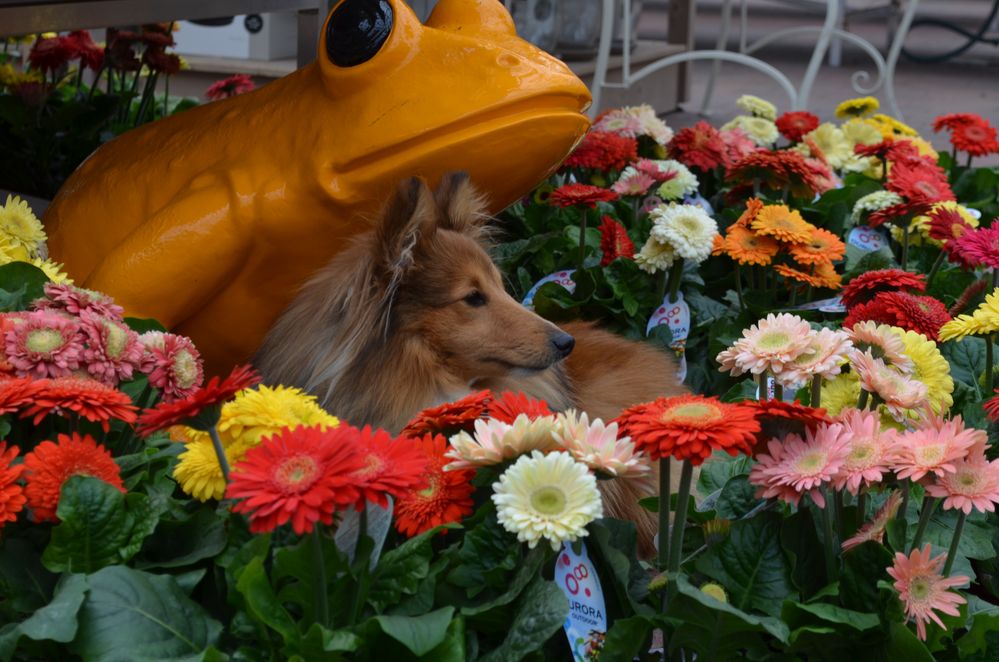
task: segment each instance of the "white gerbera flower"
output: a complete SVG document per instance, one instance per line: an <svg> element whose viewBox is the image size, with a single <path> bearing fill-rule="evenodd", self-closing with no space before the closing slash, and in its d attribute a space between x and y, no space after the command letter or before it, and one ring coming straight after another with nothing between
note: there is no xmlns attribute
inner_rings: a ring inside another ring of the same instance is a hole
<svg viewBox="0 0 999 662"><path fill-rule="evenodd" d="M779 132L774 121L763 117L759 117L740 115L722 126L721 130L729 130L737 128L743 130L756 145L763 147L772 147L779 136Z"/></svg>
<svg viewBox="0 0 999 662"><path fill-rule="evenodd" d="M618 423L606 425L599 417L591 423L586 413L578 413L571 409L564 413L557 415L553 438L578 461L587 465L592 471L620 478L645 477L651 473L651 465L649 459L643 453L635 451L634 444L628 436L618 439Z"/></svg>
<svg viewBox="0 0 999 662"><path fill-rule="evenodd" d="M657 241L653 236L650 236L639 252L635 255L634 259L639 268L648 273L652 274L669 269L673 264L677 256L675 249L671 244Z"/></svg>
<svg viewBox="0 0 999 662"><path fill-rule="evenodd" d="M462 431L450 438L451 449L445 455L456 460L446 466L447 470L465 469L498 464L534 450L547 451L557 449L558 445L551 436L556 422L553 416L539 417L532 421L524 414L519 414L511 425L495 419L479 419L474 422L475 430L474 436Z"/></svg>
<svg viewBox="0 0 999 662"><path fill-rule="evenodd" d="M498 522L508 531L516 534L519 540L534 548L542 538L547 539L555 551L566 541L572 542L587 535L586 525L603 514L602 503L595 478L584 465L574 460L567 452L554 452L547 455L535 450L530 456L521 456L493 485L492 499L497 509Z"/></svg>
<svg viewBox="0 0 999 662"><path fill-rule="evenodd" d="M851 214L851 222L855 224L861 221L865 214L883 209L902 202L902 198L897 194L893 192L884 190L880 190L861 197L856 201Z"/></svg>
<svg viewBox="0 0 999 662"><path fill-rule="evenodd" d="M672 177L661 184L658 190L658 195L667 200L679 200L685 196L696 193L699 185L697 177L683 164L674 160L644 160L643 164L650 164L665 174L670 173Z"/></svg>
<svg viewBox="0 0 999 662"><path fill-rule="evenodd" d="M772 122L776 120L777 116L777 109L772 103L754 95L742 95L737 99L736 104L739 108L753 116L763 118Z"/></svg>
<svg viewBox="0 0 999 662"><path fill-rule="evenodd" d="M718 233L717 223L700 206L671 204L658 207L649 214L654 224L649 235L657 241L671 245L678 256L696 263L702 262L710 255L715 237Z"/></svg>

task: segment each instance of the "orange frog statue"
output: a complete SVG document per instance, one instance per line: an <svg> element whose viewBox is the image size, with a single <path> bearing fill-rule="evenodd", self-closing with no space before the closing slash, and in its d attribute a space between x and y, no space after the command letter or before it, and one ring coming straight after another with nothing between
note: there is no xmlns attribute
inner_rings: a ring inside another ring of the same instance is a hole
<svg viewBox="0 0 999 662"><path fill-rule="evenodd" d="M441 0L424 26L402 0L343 0L333 8L323 28L317 61L253 92L186 111L129 132L101 147L66 182L45 215L50 253L80 285L112 295L132 316L156 318L175 332L192 337L206 359L206 370L218 374L249 358L302 284L344 247L351 236L368 228L365 218L374 215L400 179L416 175L435 183L447 171L466 170L497 212L527 192L557 167L588 129L589 91L563 63L517 37L511 18L498 0Z"/></svg>

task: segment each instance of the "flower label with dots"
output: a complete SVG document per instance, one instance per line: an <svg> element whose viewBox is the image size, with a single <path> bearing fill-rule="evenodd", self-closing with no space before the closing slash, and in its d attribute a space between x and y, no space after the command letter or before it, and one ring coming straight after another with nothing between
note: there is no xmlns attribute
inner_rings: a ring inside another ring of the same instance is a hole
<svg viewBox="0 0 999 662"><path fill-rule="evenodd" d="M607 627L606 609L601 586L594 567L590 560L584 543L579 542L580 554L574 553L571 543L565 543L556 561L555 581L566 597L569 603L569 613L564 624L564 628L575 661L580 662L595 659L602 647Z"/></svg>
<svg viewBox="0 0 999 662"><path fill-rule="evenodd" d="M676 301L670 302L668 294L650 318L647 325L646 336L650 335L653 329L661 325L665 325L670 329L672 336L671 348L676 352L678 359L678 379L681 383L686 378L685 342L689 335L691 321L690 310L681 293L678 293Z"/></svg>
<svg viewBox="0 0 999 662"><path fill-rule="evenodd" d="M865 251L877 251L888 245L887 239L883 233L876 229L862 226L859 226L852 229L847 238L847 243L857 247Z"/></svg>
<svg viewBox="0 0 999 662"><path fill-rule="evenodd" d="M570 294L574 292L576 284L571 277L575 270L569 269L555 272L546 276L535 283L525 296L522 302L523 305L529 308L533 308L533 300L539 288L543 285L549 282L556 282L567 290Z"/></svg>

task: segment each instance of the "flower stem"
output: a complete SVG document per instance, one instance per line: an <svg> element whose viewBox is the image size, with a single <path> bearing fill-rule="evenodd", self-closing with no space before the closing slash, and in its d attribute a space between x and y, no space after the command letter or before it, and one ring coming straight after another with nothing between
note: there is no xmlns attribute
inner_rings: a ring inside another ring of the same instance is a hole
<svg viewBox="0 0 999 662"><path fill-rule="evenodd" d="M933 511L935 509L938 499L927 496L924 500L917 528L912 542L909 548L909 552L919 547Z"/></svg>
<svg viewBox="0 0 999 662"><path fill-rule="evenodd" d="M680 286L684 262L684 258L677 258L672 265L669 275L668 290L669 288L669 302L671 303L676 301Z"/></svg>
<svg viewBox="0 0 999 662"><path fill-rule="evenodd" d="M966 517L963 510L959 512L952 540L942 574L946 577L950 574L952 568L956 557L959 543Z"/></svg>
<svg viewBox="0 0 999 662"><path fill-rule="evenodd" d="M902 270L907 269L907 265L909 248L909 236L910 234L909 225L908 223L902 227L901 265Z"/></svg>
<svg viewBox="0 0 999 662"><path fill-rule="evenodd" d="M661 271L659 275L658 285L656 299L657 305L664 301L668 282L669 272L665 271Z"/></svg>
<svg viewBox="0 0 999 662"><path fill-rule="evenodd" d="M992 395L994 386L993 377L993 364L994 360L993 353L993 334L989 334L984 337L986 344L985 388L986 392L985 398Z"/></svg>
<svg viewBox="0 0 999 662"><path fill-rule="evenodd" d="M671 499L670 476L670 458L665 456L659 460L659 497L658 520L658 549L657 564L660 571L664 571L668 568L669 552L669 546L667 540L669 536L669 516Z"/></svg>
<svg viewBox="0 0 999 662"><path fill-rule="evenodd" d="M776 381L775 380L774 393L774 400L781 402L784 400L784 388L782 384Z"/></svg>
<svg viewBox="0 0 999 662"><path fill-rule="evenodd" d="M826 544L826 556L827 584L836 580L838 576L838 562L837 564L838 552L835 536L833 530L833 520L835 516L835 508L829 503L832 499L832 490L829 488L825 488L826 494L826 504L823 515Z"/></svg>
<svg viewBox="0 0 999 662"><path fill-rule="evenodd" d="M834 508L834 512L836 520L836 531L840 538L844 537L844 530L845 524L843 494L842 490L833 490Z"/></svg>
<svg viewBox="0 0 999 662"><path fill-rule="evenodd" d="M208 431L220 466L224 480L228 485L230 470L223 446L214 424L209 427Z"/></svg>
<svg viewBox="0 0 999 662"><path fill-rule="evenodd" d="M768 380L768 374L766 370L759 375L759 392L758 401L763 402L769 400L767 384Z"/></svg>
<svg viewBox="0 0 999 662"><path fill-rule="evenodd" d="M812 380L810 398L810 406L814 408L820 407L821 401L821 393L822 379L821 375L814 375Z"/></svg>
<svg viewBox="0 0 999 662"><path fill-rule="evenodd" d="M735 265L735 286L740 309L740 310L745 311L746 307L744 301L740 267L737 262Z"/></svg>
<svg viewBox="0 0 999 662"><path fill-rule="evenodd" d="M678 495L677 510L674 519L670 546L669 569L674 572L679 570L682 553L682 549L687 510L692 481L693 465L689 459L683 462Z"/></svg>
<svg viewBox="0 0 999 662"><path fill-rule="evenodd" d="M856 502L856 526L859 530L866 520L866 492L861 489L858 494Z"/></svg>
<svg viewBox="0 0 999 662"><path fill-rule="evenodd" d="M317 523L313 531L313 557L314 605L315 621L324 627L329 627L329 607L327 589L327 581L322 546L322 539L321 526Z"/></svg>
<svg viewBox="0 0 999 662"><path fill-rule="evenodd" d="M906 516L910 495L910 483L908 480L904 480L901 487L902 493L902 501L896 518L900 519L903 531L903 540L904 540L907 527L907 520Z"/></svg>
<svg viewBox="0 0 999 662"><path fill-rule="evenodd" d="M934 262L926 278L926 286L928 287L931 285L936 274L942 265L946 256L945 252L941 250Z"/></svg>
<svg viewBox="0 0 999 662"><path fill-rule="evenodd" d="M586 235L588 210L584 207L581 214L580 223L579 252L578 259L578 269L582 270L584 265L585 252L586 246Z"/></svg>
<svg viewBox="0 0 999 662"><path fill-rule="evenodd" d="M358 587L353 597L353 601L349 613L349 620L348 625L353 626L356 624L366 597L369 571L367 563L362 563L359 568ZM367 534L367 503L359 512L358 523L358 531L357 542L355 546L355 564L357 561L357 551L361 548L363 541Z"/></svg>
<svg viewBox="0 0 999 662"><path fill-rule="evenodd" d="M862 410L866 408L867 406L870 394L868 391L862 389L858 403L858 409Z"/></svg>

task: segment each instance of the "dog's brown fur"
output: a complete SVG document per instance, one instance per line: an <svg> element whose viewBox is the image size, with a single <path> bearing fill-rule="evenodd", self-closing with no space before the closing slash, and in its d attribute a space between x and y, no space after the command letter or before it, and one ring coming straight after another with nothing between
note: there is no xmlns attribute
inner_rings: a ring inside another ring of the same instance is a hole
<svg viewBox="0 0 999 662"><path fill-rule="evenodd" d="M500 274L486 252L485 202L462 174L445 177L434 196L421 179L402 182L375 230L360 235L307 283L270 332L254 361L268 382L299 386L316 395L322 405L351 424L372 424L397 433L419 410L461 397L473 390L518 391L546 400L554 410L576 408L608 421L630 405L684 392L671 359L651 346L627 340L580 322L561 327L576 338L575 349L567 358L553 343L560 329L522 306L505 292ZM608 514L637 522L641 547L648 555L656 526L653 518L636 504L640 492L628 481L603 481Z"/></svg>

